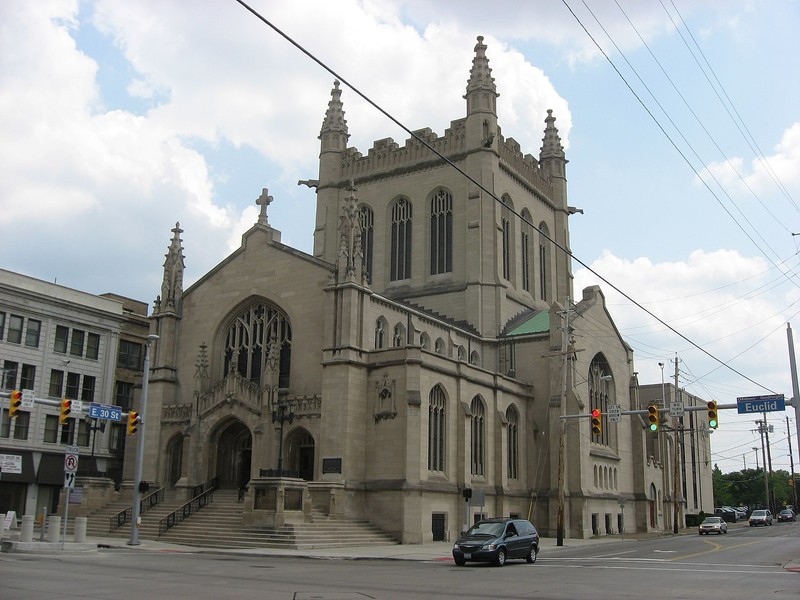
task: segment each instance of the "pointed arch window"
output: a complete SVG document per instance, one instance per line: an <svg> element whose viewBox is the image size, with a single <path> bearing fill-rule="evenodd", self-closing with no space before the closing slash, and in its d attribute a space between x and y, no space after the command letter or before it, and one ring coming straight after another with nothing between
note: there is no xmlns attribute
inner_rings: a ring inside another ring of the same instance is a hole
<svg viewBox="0 0 800 600"><path fill-rule="evenodd" d="M541 222L539 229L539 283L540 299L547 301L549 298L549 291L548 279L549 275L548 270L549 258L547 250L548 246L548 241L549 234L547 226Z"/></svg>
<svg viewBox="0 0 800 600"><path fill-rule="evenodd" d="M428 470L432 471L443 472L445 467L446 423L446 401L443 389L437 384L431 391L429 395L428 443Z"/></svg>
<svg viewBox="0 0 800 600"><path fill-rule="evenodd" d="M386 320L382 317L376 320L375 329L374 345L375 349L383 349L385 346L385 342L387 326Z"/></svg>
<svg viewBox="0 0 800 600"><path fill-rule="evenodd" d="M480 476L484 474L485 431L485 412L483 402L477 395L471 402L471 411L472 415L471 422L471 474Z"/></svg>
<svg viewBox="0 0 800 600"><path fill-rule="evenodd" d="M394 326L392 340L392 347L400 347L404 346L405 338L405 330L403 326L399 323Z"/></svg>
<svg viewBox="0 0 800 600"><path fill-rule="evenodd" d="M288 388L289 382L291 351L291 327L288 317L277 308L265 303L255 303L235 317L226 334L224 365L226 373L237 372L243 377L259 385L266 383L263 379L266 371L267 359L278 358L278 386Z"/></svg>
<svg viewBox="0 0 800 600"><path fill-rule="evenodd" d="M359 210L359 215L362 233L362 242L363 258L362 267L367 279L367 283L372 283L374 243L374 212L367 206L361 206Z"/></svg>
<svg viewBox="0 0 800 600"><path fill-rule="evenodd" d="M521 253L521 265L522 289L531 293L531 262L532 238L532 233L531 216L526 208L522 213L520 254Z"/></svg>
<svg viewBox="0 0 800 600"><path fill-rule="evenodd" d="M509 479L518 479L518 439L519 433L518 429L519 415L514 407L510 406L506 411L507 429L507 475Z"/></svg>
<svg viewBox="0 0 800 600"><path fill-rule="evenodd" d="M399 281L411 278L412 223L412 209L411 204L406 198L401 198L393 204L391 211L391 248L390 281Z"/></svg>
<svg viewBox="0 0 800 600"><path fill-rule="evenodd" d="M444 189L440 189L431 199L430 230L430 271L431 275L452 272L452 227L453 203L451 194Z"/></svg>
<svg viewBox="0 0 800 600"><path fill-rule="evenodd" d="M512 247L511 214L510 198L504 195L501 199L502 203L501 216L501 236L502 234L501 246L502 274L503 278L509 281L511 280L511 251Z"/></svg>
<svg viewBox="0 0 800 600"><path fill-rule="evenodd" d="M595 409L599 409L602 413L606 413L608 407L609 389L612 384L611 372L608 364L602 355L596 355L592 361L589 368L588 378L590 412ZM601 435L597 436L592 435L591 437L594 442L604 445L609 445L609 427L603 426Z"/></svg>

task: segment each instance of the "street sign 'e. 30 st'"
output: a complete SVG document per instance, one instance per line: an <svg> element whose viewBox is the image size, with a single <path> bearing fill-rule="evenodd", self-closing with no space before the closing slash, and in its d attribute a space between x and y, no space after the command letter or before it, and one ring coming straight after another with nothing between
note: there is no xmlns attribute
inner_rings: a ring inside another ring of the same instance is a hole
<svg viewBox="0 0 800 600"><path fill-rule="evenodd" d="M779 411L785 411L785 398L783 394L770 395L745 397L737 397L737 413L742 414L757 413Z"/></svg>

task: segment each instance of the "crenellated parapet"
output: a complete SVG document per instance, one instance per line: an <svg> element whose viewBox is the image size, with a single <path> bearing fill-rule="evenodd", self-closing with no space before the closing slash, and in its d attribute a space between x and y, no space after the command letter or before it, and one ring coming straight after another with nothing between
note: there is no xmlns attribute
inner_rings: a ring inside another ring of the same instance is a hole
<svg viewBox="0 0 800 600"><path fill-rule="evenodd" d="M346 179L362 180L371 176L382 175L388 171L401 170L408 170L424 166L432 162L441 160L436 152L448 158L456 158L466 153L464 120L453 121L443 136L439 137L429 127L413 132L416 137L409 138L402 147L391 138L378 139L365 157L356 148L348 148L342 157L341 168L341 178ZM419 141L424 140L430 147Z"/></svg>
<svg viewBox="0 0 800 600"><path fill-rule="evenodd" d="M505 166L510 175L517 177L539 195L545 198L552 198L554 191L553 186L548 176L542 173L539 163L535 157L530 154L523 155L520 145L514 138L505 139L501 138L497 145L501 162L501 166Z"/></svg>

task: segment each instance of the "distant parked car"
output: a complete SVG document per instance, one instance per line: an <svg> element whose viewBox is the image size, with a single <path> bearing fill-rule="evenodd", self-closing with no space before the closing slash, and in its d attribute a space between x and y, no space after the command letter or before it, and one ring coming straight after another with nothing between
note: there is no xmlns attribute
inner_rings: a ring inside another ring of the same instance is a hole
<svg viewBox="0 0 800 600"><path fill-rule="evenodd" d="M796 516L794 512L790 509L784 509L778 514L777 518L778 522L792 522L796 521Z"/></svg>
<svg viewBox="0 0 800 600"><path fill-rule="evenodd" d="M763 525L765 526L769 525L773 525L773 519L772 515L770 511L765 509L759 509L752 512L749 519L749 524L751 527L759 525Z"/></svg>
<svg viewBox="0 0 800 600"><path fill-rule="evenodd" d="M723 534L727 534L728 529L727 524L721 517L714 516L705 518L699 526L699 533L700 535L712 533Z"/></svg>
<svg viewBox="0 0 800 600"><path fill-rule="evenodd" d="M721 518L727 522L736 523L737 519L737 515L735 511L731 508L722 507L715 509L715 515Z"/></svg>

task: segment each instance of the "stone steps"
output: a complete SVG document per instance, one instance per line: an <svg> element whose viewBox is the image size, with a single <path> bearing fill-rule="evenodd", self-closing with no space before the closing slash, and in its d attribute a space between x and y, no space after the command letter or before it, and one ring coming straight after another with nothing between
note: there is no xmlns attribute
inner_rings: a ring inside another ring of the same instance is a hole
<svg viewBox="0 0 800 600"><path fill-rule="evenodd" d="M244 504L238 501L238 492L234 490L216 490L211 502L159 536L159 521L184 504L168 493L163 503L152 507L142 515L138 536L142 540L154 540L182 545L224 549L270 547L294 549L304 549L398 544L396 540L365 520L351 519L332 519L318 511L313 511L311 523L290 523L278 528L243 527ZM111 517L127 507L125 503L115 502L90 515L87 525L87 535L99 537L115 537L124 538L130 536L130 524L127 523L115 531L109 532L109 524Z"/></svg>

